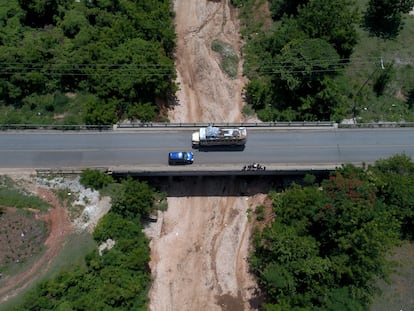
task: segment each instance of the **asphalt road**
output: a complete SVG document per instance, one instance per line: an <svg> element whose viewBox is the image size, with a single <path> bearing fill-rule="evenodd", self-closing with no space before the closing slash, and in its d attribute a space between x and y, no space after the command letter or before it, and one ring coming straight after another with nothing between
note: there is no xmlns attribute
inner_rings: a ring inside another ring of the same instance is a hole
<svg viewBox="0 0 414 311"><path fill-rule="evenodd" d="M133 167L167 167L167 156L169 151L180 151L191 150L191 130L170 130L87 132L4 132L0 134L0 168L72 168L128 166ZM361 164L362 162L371 163L381 158L385 158L398 153L404 153L414 158L414 128L364 129L330 129L274 129L266 130L253 129L249 131L246 147L243 151L210 151L206 152L195 150L195 165L216 166L234 165L241 166L255 162L268 166L302 165L306 166L319 165L339 165L343 163Z"/></svg>

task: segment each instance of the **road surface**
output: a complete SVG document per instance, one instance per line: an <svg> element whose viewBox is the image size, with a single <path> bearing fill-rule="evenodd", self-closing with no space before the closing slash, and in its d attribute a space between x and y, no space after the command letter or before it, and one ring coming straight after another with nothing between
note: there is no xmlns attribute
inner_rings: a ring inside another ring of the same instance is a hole
<svg viewBox="0 0 414 311"><path fill-rule="evenodd" d="M116 131L101 132L5 132L0 134L0 168L69 168L104 167L115 168L120 166L137 167L164 167L168 169L167 157L169 151L178 151L191 150L191 130L156 130L120 132ZM283 166L290 165L339 165L343 163L371 163L381 158L386 158L397 153L404 153L414 158L414 128L392 128L388 129L315 129L290 130L275 129L271 130L255 129L249 130L245 151L217 151L209 152L195 151L195 165L215 166L236 165L241 166L255 162L270 166L275 165Z"/></svg>

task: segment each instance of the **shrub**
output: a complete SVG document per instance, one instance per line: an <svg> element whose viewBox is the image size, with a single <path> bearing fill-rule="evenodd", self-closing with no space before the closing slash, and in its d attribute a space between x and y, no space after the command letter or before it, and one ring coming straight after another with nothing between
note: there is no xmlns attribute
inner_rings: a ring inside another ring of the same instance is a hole
<svg viewBox="0 0 414 311"><path fill-rule="evenodd" d="M228 76L232 78L236 77L238 69L238 57L234 51L232 46L230 44L222 42L218 40L214 40L212 43L211 47L213 51L217 52L220 56L221 60L221 66L223 70Z"/></svg>
<svg viewBox="0 0 414 311"><path fill-rule="evenodd" d="M87 169L81 172L80 181L83 186L88 187L95 190L99 190L110 184L114 182L113 178L105 173L98 170L92 169Z"/></svg>

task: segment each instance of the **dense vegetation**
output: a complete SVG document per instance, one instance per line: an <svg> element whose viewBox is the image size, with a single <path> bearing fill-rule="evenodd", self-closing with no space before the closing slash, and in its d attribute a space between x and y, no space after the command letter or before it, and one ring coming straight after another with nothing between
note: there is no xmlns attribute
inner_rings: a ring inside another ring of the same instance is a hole
<svg viewBox="0 0 414 311"><path fill-rule="evenodd" d="M135 0L94 1L48 0L10 0L0 6L0 123L13 124L17 123L110 124L125 119L146 121L165 120L160 108L173 98L176 90L173 55L175 44L175 34L172 18L171 1ZM233 5L241 8L241 17L245 24L243 35L247 43L244 53L245 73L250 80L246 87L247 111L253 109L263 121L306 120L329 120L340 121L345 118L358 117L359 121L414 121L414 74L411 47L403 42L410 39L414 21L405 19L406 14L414 5L414 0L338 0L269 0L270 19L261 17L264 1L248 0L232 0ZM238 60L229 54L223 69L231 76L236 75L232 64ZM213 42L212 50L227 48L222 43ZM406 23L408 30L404 33Z"/></svg>
<svg viewBox="0 0 414 311"><path fill-rule="evenodd" d="M266 10L263 1L247 0L232 0L233 5L240 7L241 18L245 25L243 35L247 42L245 49L245 72L250 80L246 87L246 95L249 103L261 119L266 121L297 120L331 120L340 121L345 118L358 117L360 121L409 121L414 119L413 99L414 89L414 72L411 58L402 64L401 60L412 56L411 47L407 46L408 52L404 50L405 40L409 40L414 24L409 22L410 31L398 42L399 36L403 29L404 16L414 5L412 0L366 1L341 0L337 1L323 0L269 0L270 18L264 14ZM396 42L402 47L388 56ZM250 12L256 12L256 16L252 17Z"/></svg>
<svg viewBox="0 0 414 311"><path fill-rule="evenodd" d="M0 123L36 123L95 124L110 124L126 118L148 121L158 117L159 107L155 102L161 102L175 93L176 87L174 83L175 71L172 57L175 44L175 33L172 21L171 1L165 0L156 1L150 0L79 1L67 0L9 0L0 5L0 106L2 113Z"/></svg>
<svg viewBox="0 0 414 311"><path fill-rule="evenodd" d="M272 193L274 220L262 230L257 230L254 240L255 250L250 257L251 267L257 276L266 296L265 310L367 310L376 291L376 281L380 278L386 278L392 265L385 258L392 247L398 244L400 238L413 238L414 216L414 203L411 191L414 185L414 164L406 155L398 155L389 159L377 161L374 165L367 168L358 168L351 165L346 165L339 169L319 185L303 186L295 185L281 193Z"/></svg>
<svg viewBox="0 0 414 311"><path fill-rule="evenodd" d="M101 256L97 249L86 256L84 264L75 266L72 270L60 273L51 280L43 282L25 297L24 302L14 310L138 310L146 310L147 294L151 279L148 265L149 259L149 251L148 240L142 230L141 218L157 207L154 202L159 195L146 184L131 179L127 179L117 185L116 193L112 199L113 208L99 222L94 232L93 236L98 245L105 242L109 239L115 241L113 248L104 250ZM82 177L93 175L102 180L99 184L105 184L107 180L101 173L88 170Z"/></svg>

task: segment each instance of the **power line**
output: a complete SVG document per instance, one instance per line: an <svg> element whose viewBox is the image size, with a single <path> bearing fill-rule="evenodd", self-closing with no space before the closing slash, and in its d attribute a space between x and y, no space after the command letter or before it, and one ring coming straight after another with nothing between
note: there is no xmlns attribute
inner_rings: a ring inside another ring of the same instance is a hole
<svg viewBox="0 0 414 311"><path fill-rule="evenodd" d="M26 74L30 74L35 71L41 74L83 76L160 76L171 75L175 72L175 68L171 65L151 64L133 64L127 63L123 64L103 63L50 63L36 62L28 63L4 62L0 64L0 75ZM260 74L301 73L323 73L347 71L360 71L363 67L375 65L384 67L384 59L381 57L366 57L362 58L347 59L343 60L328 58L324 59L302 60L300 64L292 64L292 62L286 61L258 62L246 62L245 65L252 67ZM408 58L399 60L400 62L409 63L414 63L412 59Z"/></svg>

